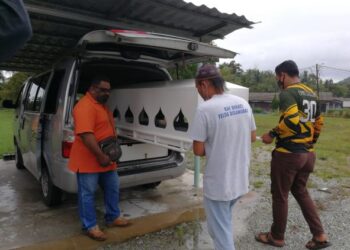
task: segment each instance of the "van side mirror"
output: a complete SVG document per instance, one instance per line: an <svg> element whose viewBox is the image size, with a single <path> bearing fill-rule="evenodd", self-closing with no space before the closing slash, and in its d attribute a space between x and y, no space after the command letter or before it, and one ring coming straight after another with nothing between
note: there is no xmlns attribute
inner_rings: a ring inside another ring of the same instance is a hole
<svg viewBox="0 0 350 250"><path fill-rule="evenodd" d="M6 108L12 109L16 108L16 106L13 102L12 100L4 100L2 104L3 107Z"/></svg>

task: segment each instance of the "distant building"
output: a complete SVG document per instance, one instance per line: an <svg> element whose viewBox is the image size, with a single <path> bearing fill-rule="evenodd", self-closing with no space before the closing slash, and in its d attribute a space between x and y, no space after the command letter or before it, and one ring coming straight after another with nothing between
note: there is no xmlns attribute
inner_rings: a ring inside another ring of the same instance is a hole
<svg viewBox="0 0 350 250"><path fill-rule="evenodd" d="M278 98L279 93L258 92L257 92L250 92L249 95L249 103L254 111L254 109L261 109L265 111L270 111L272 110L271 103L272 105L272 101L275 96Z"/></svg>
<svg viewBox="0 0 350 250"><path fill-rule="evenodd" d="M342 98L334 97L332 92L321 92L319 93L319 97L321 108L321 112L327 113L328 110L341 109L343 108L343 101L340 99Z"/></svg>
<svg viewBox="0 0 350 250"><path fill-rule="evenodd" d="M343 108L346 109L350 109L350 98L344 98L342 99L343 103Z"/></svg>
<svg viewBox="0 0 350 250"><path fill-rule="evenodd" d="M320 98L321 112L327 113L326 112L331 109L335 109L350 108L350 99L346 100L342 98L334 97L332 93L330 92L320 92L319 96ZM279 97L279 93L257 92L250 92L249 97L249 102L253 110L258 108L261 109L265 111L270 111L272 110L271 106L274 96Z"/></svg>

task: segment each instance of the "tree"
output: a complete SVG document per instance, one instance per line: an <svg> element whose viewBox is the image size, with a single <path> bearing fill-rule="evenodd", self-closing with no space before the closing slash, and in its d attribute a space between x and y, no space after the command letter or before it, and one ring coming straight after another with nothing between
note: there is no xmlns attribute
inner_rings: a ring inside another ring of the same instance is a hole
<svg viewBox="0 0 350 250"><path fill-rule="evenodd" d="M333 88L332 89L332 93L337 97L345 97L350 96L349 90L347 86L343 84L334 84Z"/></svg>
<svg viewBox="0 0 350 250"><path fill-rule="evenodd" d="M224 63L219 65L220 70L225 67L229 70L231 74L240 76L243 72L243 69L241 68L241 64L238 63L233 60L228 63Z"/></svg>
<svg viewBox="0 0 350 250"><path fill-rule="evenodd" d="M194 78L197 71L197 64L186 64L188 65L179 66L178 69L178 73L177 75L177 70L176 68L168 69L169 72L172 77L172 79L177 80L189 79Z"/></svg>
<svg viewBox="0 0 350 250"><path fill-rule="evenodd" d="M331 88L332 93L336 96L350 97L350 77L347 78L337 83L333 84L332 89Z"/></svg>
<svg viewBox="0 0 350 250"><path fill-rule="evenodd" d="M13 76L3 84L2 83L2 87L0 91L0 100L4 100L6 99L15 101L16 100L21 87L23 83L30 75L31 74L20 72L13 74Z"/></svg>
<svg viewBox="0 0 350 250"><path fill-rule="evenodd" d="M324 86L326 90L331 90L333 86L334 83L332 79L326 79L324 83Z"/></svg>
<svg viewBox="0 0 350 250"><path fill-rule="evenodd" d="M277 91L277 87L274 73L271 71L261 71L257 69L250 69L248 70L242 74L241 79L241 84L246 87L251 88L249 89L253 92L275 92Z"/></svg>
<svg viewBox="0 0 350 250"><path fill-rule="evenodd" d="M236 83L240 83L241 76L243 72L243 69L242 69L240 64L235 62L233 59L231 62L227 63L220 64L219 67L221 73L224 80L229 82Z"/></svg>

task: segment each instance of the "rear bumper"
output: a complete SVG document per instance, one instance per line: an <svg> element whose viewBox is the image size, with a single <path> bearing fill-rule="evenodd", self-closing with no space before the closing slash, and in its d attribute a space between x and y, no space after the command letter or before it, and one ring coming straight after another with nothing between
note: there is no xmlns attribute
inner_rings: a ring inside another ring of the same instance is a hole
<svg viewBox="0 0 350 250"><path fill-rule="evenodd" d="M184 173L186 168L186 163L184 154L174 153L170 157L163 159L142 160L133 162L120 163L117 170L120 180L120 187L123 188L161 181L178 177ZM71 193L77 193L77 185L76 174L68 169L68 161L64 158L59 164L61 167L60 171L56 171L52 179L55 185L64 191Z"/></svg>
<svg viewBox="0 0 350 250"><path fill-rule="evenodd" d="M117 170L120 178L120 187L123 188L135 186L144 184L157 182L175 178L182 175L186 169L186 162L184 156L179 154L176 161L169 162L165 163L163 162L155 163L152 167L148 167L144 166L144 168L139 171L131 169L131 171L123 169L123 165Z"/></svg>

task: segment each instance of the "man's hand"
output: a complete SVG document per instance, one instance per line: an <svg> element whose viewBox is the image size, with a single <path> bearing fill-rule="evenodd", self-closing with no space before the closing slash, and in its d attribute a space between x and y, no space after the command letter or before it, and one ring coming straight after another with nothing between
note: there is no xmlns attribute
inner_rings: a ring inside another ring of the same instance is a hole
<svg viewBox="0 0 350 250"><path fill-rule="evenodd" d="M108 155L104 154L102 154L98 156L97 159L99 163L102 167L106 167L112 164L113 163L110 159Z"/></svg>
<svg viewBox="0 0 350 250"><path fill-rule="evenodd" d="M193 141L193 153L197 156L205 156L205 149L204 142L197 141Z"/></svg>
<svg viewBox="0 0 350 250"><path fill-rule="evenodd" d="M83 142L88 149L95 155L97 160L102 167L105 167L110 165L113 163L110 159L108 155L104 154L100 148L93 133L89 133L91 132L87 133L84 133L80 134L80 138L81 137Z"/></svg>
<svg viewBox="0 0 350 250"><path fill-rule="evenodd" d="M268 133L266 133L262 135L261 138L263 143L267 144L271 144L273 142L274 138L270 136L270 134Z"/></svg>

